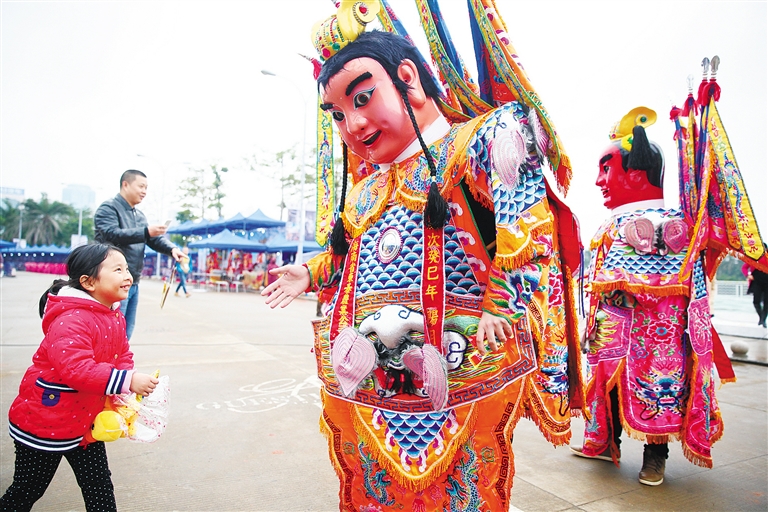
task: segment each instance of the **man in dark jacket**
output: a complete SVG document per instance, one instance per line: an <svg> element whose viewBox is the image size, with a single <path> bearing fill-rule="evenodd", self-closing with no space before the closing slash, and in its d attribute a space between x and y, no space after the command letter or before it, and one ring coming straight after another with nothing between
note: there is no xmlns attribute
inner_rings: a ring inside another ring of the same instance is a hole
<svg viewBox="0 0 768 512"><path fill-rule="evenodd" d="M134 207L145 198L147 187L147 178L143 172L136 170L127 170L122 175L120 181L120 193L113 198L102 203L96 211L94 220L95 228L95 239L100 242L110 243L123 250L134 281L127 298L121 302L121 311L125 314L127 335L130 340L134 327L139 295L138 286L143 266L145 244L158 252L172 256L177 262L184 256L181 250L162 236L168 228L164 225L149 225L144 214Z"/></svg>

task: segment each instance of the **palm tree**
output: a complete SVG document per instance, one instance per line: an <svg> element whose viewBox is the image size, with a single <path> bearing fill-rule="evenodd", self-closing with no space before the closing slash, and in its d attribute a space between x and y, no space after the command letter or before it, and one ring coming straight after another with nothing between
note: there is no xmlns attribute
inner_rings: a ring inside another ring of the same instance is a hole
<svg viewBox="0 0 768 512"><path fill-rule="evenodd" d="M69 205L56 201L52 202L48 200L47 194L43 194L39 203L31 199L25 200L25 214L26 238L31 245L38 245L51 244L67 222L74 215L76 215L74 208Z"/></svg>
<svg viewBox="0 0 768 512"><path fill-rule="evenodd" d="M18 204L7 198L3 198L2 203L0 206L0 238L9 241L18 236L19 226L19 211Z"/></svg>

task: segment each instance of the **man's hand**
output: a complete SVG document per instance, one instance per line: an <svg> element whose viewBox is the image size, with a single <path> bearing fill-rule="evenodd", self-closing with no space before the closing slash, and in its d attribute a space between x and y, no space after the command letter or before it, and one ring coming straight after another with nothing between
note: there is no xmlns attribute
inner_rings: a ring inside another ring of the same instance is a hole
<svg viewBox="0 0 768 512"><path fill-rule="evenodd" d="M147 227L148 231L149 237L155 237L160 236L166 233L167 229L167 226L163 225L153 225Z"/></svg>
<svg viewBox="0 0 768 512"><path fill-rule="evenodd" d="M479 322L476 337L476 346L479 352L484 355L488 352L485 346L485 339L487 338L491 351L498 351L498 346L497 339L503 343L507 341L508 337L512 336L513 332L510 324L506 319L491 314L487 312L483 312Z"/></svg>
<svg viewBox="0 0 768 512"><path fill-rule="evenodd" d="M261 291L261 295L267 297L265 303L273 309L279 305L282 309L292 302L295 298L306 290L310 284L310 275L308 269L301 265L286 265L268 271L272 275L279 275L280 277L274 282Z"/></svg>
<svg viewBox="0 0 768 512"><path fill-rule="evenodd" d="M174 247L171 252L171 254L175 261L180 262L183 260L181 259L188 257L178 248Z"/></svg>
<svg viewBox="0 0 768 512"><path fill-rule="evenodd" d="M148 396L155 388L159 381L160 380L150 375L136 372L134 372L131 379L130 391L142 396Z"/></svg>

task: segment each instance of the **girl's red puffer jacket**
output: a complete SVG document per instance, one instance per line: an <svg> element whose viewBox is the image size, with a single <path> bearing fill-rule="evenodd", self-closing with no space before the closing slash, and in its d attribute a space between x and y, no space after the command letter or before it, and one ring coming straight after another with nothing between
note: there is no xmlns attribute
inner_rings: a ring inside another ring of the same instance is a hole
<svg viewBox="0 0 768 512"><path fill-rule="evenodd" d="M84 436L90 429L95 415L103 410L106 396L127 391L132 374L133 358L126 335L125 318L119 310L106 307L82 291L64 287L58 295L49 295L48 302L42 325L45 336L21 382L19 392L9 411L10 433L13 439L33 448L46 451L65 451L86 443Z"/></svg>

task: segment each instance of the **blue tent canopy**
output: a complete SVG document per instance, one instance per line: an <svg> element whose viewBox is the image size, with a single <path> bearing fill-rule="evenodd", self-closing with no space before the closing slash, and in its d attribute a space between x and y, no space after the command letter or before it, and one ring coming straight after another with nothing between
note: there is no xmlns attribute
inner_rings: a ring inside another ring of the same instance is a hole
<svg viewBox="0 0 768 512"><path fill-rule="evenodd" d="M268 217L258 208L254 213L247 217L245 219L249 226L247 229L261 228L280 227L285 226L286 222Z"/></svg>
<svg viewBox="0 0 768 512"><path fill-rule="evenodd" d="M208 238L188 244L190 248L231 249L243 250L249 252L266 252L266 246L255 241L246 239L236 235L227 229L225 229L219 233Z"/></svg>
<svg viewBox="0 0 768 512"><path fill-rule="evenodd" d="M225 229L232 230L242 230L247 231L260 228L269 228L285 226L286 222L267 217L260 209L247 217L239 213L227 219L221 219L213 221L202 220L198 222L188 221L176 226L170 227L167 232L170 234L191 235L205 235L218 233Z"/></svg>
<svg viewBox="0 0 768 512"><path fill-rule="evenodd" d="M286 222L274 219L267 216L259 209L248 217L244 217L241 213L239 213L230 218L218 221L211 224L210 228L248 231L252 229L282 227Z"/></svg>
<svg viewBox="0 0 768 512"><path fill-rule="evenodd" d="M237 214L230 218L222 220L217 222L210 227L214 227L222 229L237 230L243 230L250 229L246 226L245 217L241 213L237 213Z"/></svg>
<svg viewBox="0 0 768 512"><path fill-rule="evenodd" d="M13 242L5 241L6 240L0 240L0 249L15 247L17 245Z"/></svg>
<svg viewBox="0 0 768 512"><path fill-rule="evenodd" d="M288 240L282 235L277 235L266 242L266 252L297 252L298 248L298 240ZM303 253L322 251L324 249L314 241L310 241L304 240Z"/></svg>
<svg viewBox="0 0 768 512"><path fill-rule="evenodd" d="M171 234L190 235L198 235L203 236L212 233L218 233L222 228L218 225L222 220L210 221L204 219L198 222L188 221L177 226L172 227L167 230L167 233Z"/></svg>
<svg viewBox="0 0 768 512"><path fill-rule="evenodd" d="M22 249L12 248L4 249L4 252L8 251L26 254L53 254L55 255L68 254L72 251L70 247L61 247L51 244L52 245L28 246Z"/></svg>
<svg viewBox="0 0 768 512"><path fill-rule="evenodd" d="M185 234L187 229L192 228L196 223L195 221L186 221L176 226L172 226L167 229L167 233L172 234Z"/></svg>

